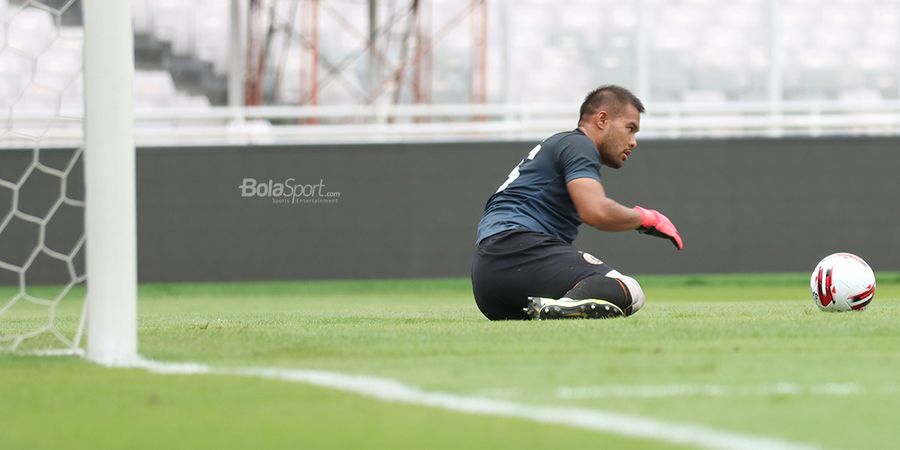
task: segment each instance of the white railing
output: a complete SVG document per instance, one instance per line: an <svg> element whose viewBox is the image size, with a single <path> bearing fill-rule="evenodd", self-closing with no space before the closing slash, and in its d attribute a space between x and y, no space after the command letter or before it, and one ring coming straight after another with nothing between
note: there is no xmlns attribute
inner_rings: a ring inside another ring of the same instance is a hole
<svg viewBox="0 0 900 450"><path fill-rule="evenodd" d="M139 146L347 143L518 140L540 140L555 132L575 128L578 104L508 105L461 105L337 106L302 107L279 106L136 110L135 139ZM900 135L900 101L874 103L822 102L788 102L775 105L763 102L745 103L660 103L650 105L642 120L641 139L766 136L771 137L858 135ZM0 136L0 147L29 147L40 141L40 146L71 146L81 142L80 111L69 111L53 118L41 113L14 113L12 130Z"/></svg>

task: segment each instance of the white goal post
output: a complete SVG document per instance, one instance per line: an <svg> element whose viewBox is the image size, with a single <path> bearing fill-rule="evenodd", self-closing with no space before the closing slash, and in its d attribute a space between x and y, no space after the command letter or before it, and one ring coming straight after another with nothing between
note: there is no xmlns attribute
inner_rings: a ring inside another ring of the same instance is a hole
<svg viewBox="0 0 900 450"><path fill-rule="evenodd" d="M132 86L134 67L131 1L118 0L83 0L84 35L85 149L85 209L87 300L87 357L91 360L106 365L125 365L137 359L137 339L136 194Z"/></svg>

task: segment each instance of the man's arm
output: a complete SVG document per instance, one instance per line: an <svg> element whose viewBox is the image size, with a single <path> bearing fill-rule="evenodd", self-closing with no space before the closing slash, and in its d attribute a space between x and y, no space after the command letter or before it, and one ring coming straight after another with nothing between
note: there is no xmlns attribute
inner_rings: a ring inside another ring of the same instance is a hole
<svg viewBox="0 0 900 450"><path fill-rule="evenodd" d="M605 195L605 191L600 181L590 178L577 178L567 182L567 189L582 222L604 231L624 231L636 229L642 233L670 240L680 251L683 247L683 242L676 228L667 217L658 211L646 209L639 206L628 208L609 198Z"/></svg>
<svg viewBox="0 0 900 450"><path fill-rule="evenodd" d="M638 211L624 206L606 196L604 188L600 182L591 178L578 178L567 182L567 189L582 222L604 231L625 231L637 229L641 224L641 215Z"/></svg>

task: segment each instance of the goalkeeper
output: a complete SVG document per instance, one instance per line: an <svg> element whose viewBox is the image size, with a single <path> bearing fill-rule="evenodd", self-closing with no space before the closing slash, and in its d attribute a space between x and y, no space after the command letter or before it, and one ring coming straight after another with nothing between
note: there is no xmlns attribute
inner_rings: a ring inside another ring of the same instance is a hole
<svg viewBox="0 0 900 450"><path fill-rule="evenodd" d="M608 85L597 88L588 94L581 106L578 129L553 135L531 150L487 202L477 233L477 247L472 269L473 290L477 305L484 315L491 320L576 318L606 318L632 315L644 305L645 297L638 282L572 245L582 222L604 231L621 231L634 230L669 240L680 250L684 246L677 230L667 217L657 211L636 206L628 208L607 197L601 183L600 165L621 168L637 145L636 138L644 108L640 100L628 90L620 86Z"/></svg>

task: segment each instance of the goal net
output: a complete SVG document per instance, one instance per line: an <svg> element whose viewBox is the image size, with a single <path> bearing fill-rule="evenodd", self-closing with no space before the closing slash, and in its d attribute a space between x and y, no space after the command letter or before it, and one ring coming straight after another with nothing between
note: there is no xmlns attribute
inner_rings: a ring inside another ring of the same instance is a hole
<svg viewBox="0 0 900 450"><path fill-rule="evenodd" d="M0 352L85 353L100 362L111 362L136 355L135 311L134 176L134 150L131 134L131 75L133 71L130 2L111 0L54 0L32 1L0 0L0 119L0 269Z"/></svg>

